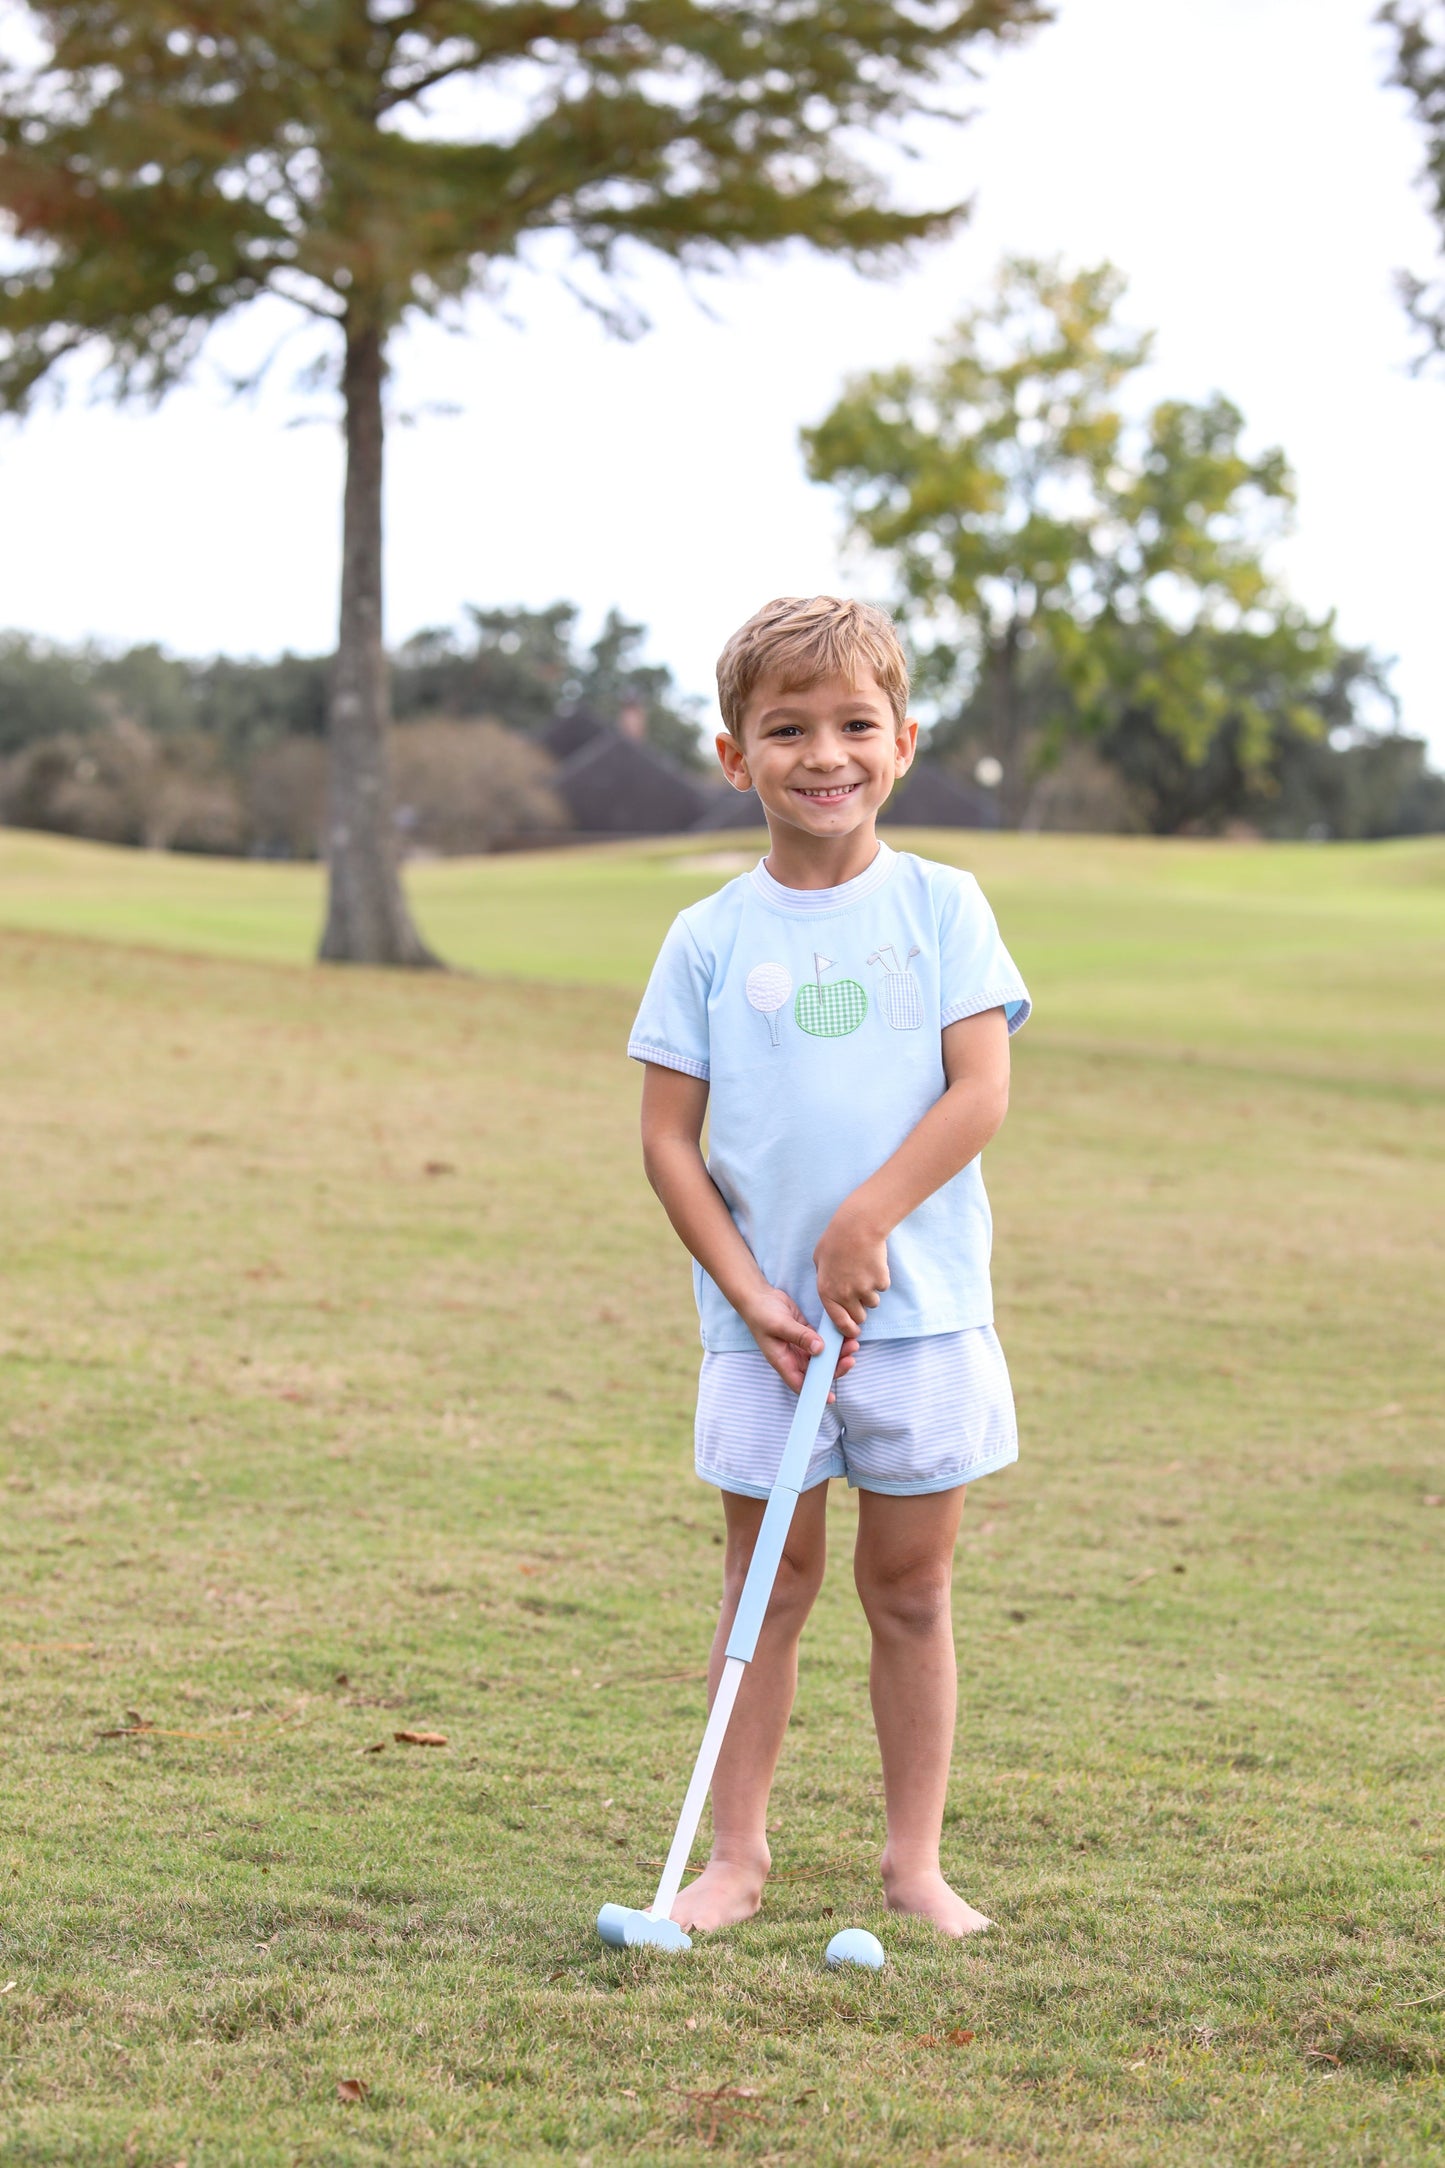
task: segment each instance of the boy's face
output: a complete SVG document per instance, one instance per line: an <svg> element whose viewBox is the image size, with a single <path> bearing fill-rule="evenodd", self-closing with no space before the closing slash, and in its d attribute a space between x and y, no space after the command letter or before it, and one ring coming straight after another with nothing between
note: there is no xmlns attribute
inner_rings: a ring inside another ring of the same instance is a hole
<svg viewBox="0 0 1445 2168"><path fill-rule="evenodd" d="M816 838L840 838L874 822L894 784L912 762L917 732L916 721L896 722L889 698L866 668L856 686L843 677L825 678L808 687L785 690L765 677L754 690L742 720L740 744L725 732L716 741L721 765L736 788L755 787L768 816Z"/></svg>

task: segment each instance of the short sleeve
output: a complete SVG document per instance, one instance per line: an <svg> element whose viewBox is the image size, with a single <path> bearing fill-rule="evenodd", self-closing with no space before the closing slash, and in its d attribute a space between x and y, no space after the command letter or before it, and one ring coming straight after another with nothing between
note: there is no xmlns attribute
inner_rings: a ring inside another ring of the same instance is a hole
<svg viewBox="0 0 1445 2168"><path fill-rule="evenodd" d="M631 1059L667 1067L707 1081L710 1074L708 1017L709 967L682 915L671 926L655 963L626 1049Z"/></svg>
<svg viewBox="0 0 1445 2168"><path fill-rule="evenodd" d="M942 1027L997 1007L1004 1007L1010 1036L1028 1019L1033 1004L1021 976L1003 943L991 909L972 874L943 869L935 876L940 947L940 990Z"/></svg>

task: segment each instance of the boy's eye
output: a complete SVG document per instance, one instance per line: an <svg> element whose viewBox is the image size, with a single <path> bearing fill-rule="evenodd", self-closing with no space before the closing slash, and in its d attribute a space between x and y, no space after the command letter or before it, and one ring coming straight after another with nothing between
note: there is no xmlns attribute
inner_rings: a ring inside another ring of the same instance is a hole
<svg viewBox="0 0 1445 2168"><path fill-rule="evenodd" d="M844 728L850 731L867 732L876 728L875 722L868 718L858 718L849 722Z"/></svg>

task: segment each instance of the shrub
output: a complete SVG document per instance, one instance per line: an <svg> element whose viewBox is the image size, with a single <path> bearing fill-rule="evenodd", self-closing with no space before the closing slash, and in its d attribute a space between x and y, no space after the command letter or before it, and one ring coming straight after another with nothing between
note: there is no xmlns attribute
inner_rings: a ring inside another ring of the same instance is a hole
<svg viewBox="0 0 1445 2168"><path fill-rule="evenodd" d="M65 733L27 745L0 766L0 818L12 825L52 831L107 843L215 853L234 853L243 847L246 826L236 784L220 765L214 746L193 736L166 741L127 717L119 716L101 728L81 733Z"/></svg>
<svg viewBox="0 0 1445 2168"><path fill-rule="evenodd" d="M402 724L393 730L391 741L394 802L399 836L406 852L457 855L487 851L505 836L568 828L571 816L549 782L554 763L544 750L490 718L473 721L439 718Z"/></svg>
<svg viewBox="0 0 1445 2168"><path fill-rule="evenodd" d="M325 803L327 755L324 743L315 737L290 737L254 756L246 772L246 807L251 853L272 858L311 859L319 854Z"/></svg>

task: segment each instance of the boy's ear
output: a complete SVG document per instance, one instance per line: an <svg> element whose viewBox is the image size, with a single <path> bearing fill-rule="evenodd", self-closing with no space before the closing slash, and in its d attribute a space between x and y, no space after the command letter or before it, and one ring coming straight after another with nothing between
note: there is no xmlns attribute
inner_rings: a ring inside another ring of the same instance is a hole
<svg viewBox="0 0 1445 2168"><path fill-rule="evenodd" d="M728 732L717 734L715 745L720 764L730 785L740 791L748 791L753 785L748 772L744 750Z"/></svg>
<svg viewBox="0 0 1445 2168"><path fill-rule="evenodd" d="M907 717L896 732L896 758L895 779L900 778L910 767L915 756L918 731L919 726L915 718Z"/></svg>

